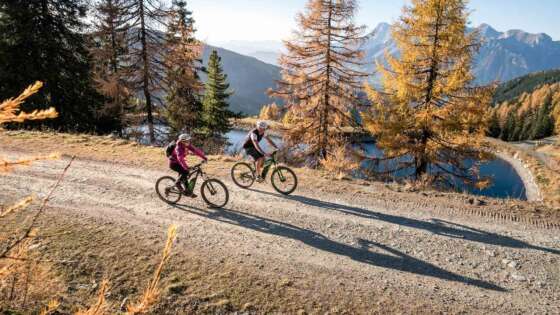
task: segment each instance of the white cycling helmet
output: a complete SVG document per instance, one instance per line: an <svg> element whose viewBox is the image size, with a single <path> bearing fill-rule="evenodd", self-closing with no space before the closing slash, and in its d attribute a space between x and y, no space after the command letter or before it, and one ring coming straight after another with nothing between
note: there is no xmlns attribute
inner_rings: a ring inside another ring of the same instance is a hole
<svg viewBox="0 0 560 315"><path fill-rule="evenodd" d="M268 127L268 123L265 121L258 121L256 125L257 127L258 128L263 129L267 129Z"/></svg>
<svg viewBox="0 0 560 315"><path fill-rule="evenodd" d="M179 141L190 141L192 138L190 134L188 134L184 133L186 134L181 134L178 138Z"/></svg>

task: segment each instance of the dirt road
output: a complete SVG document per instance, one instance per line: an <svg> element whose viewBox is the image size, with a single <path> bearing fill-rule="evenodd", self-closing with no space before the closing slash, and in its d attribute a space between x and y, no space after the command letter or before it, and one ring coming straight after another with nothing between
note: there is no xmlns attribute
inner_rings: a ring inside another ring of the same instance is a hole
<svg viewBox="0 0 560 315"><path fill-rule="evenodd" d="M156 178L169 173L102 162L78 160L70 170L64 183L49 206L90 217L126 224L148 231L175 223L180 227L179 245L206 256L209 261L227 260L252 269L257 273L284 279L312 279L324 287L342 289L350 298L363 299L371 292L396 292L411 299L445 306L443 310L481 313L534 314L560 314L560 235L558 231L542 230L512 222L508 223L456 214L446 210L469 206L455 201L441 202L442 198L433 198L419 193L417 198L401 198L398 193L386 192L368 194L365 186L365 193L337 194L306 189L305 184L292 196L280 196L267 184L256 185L253 190L240 190L226 177L221 178L230 189L230 202L225 209L210 210L199 200L183 199L181 205L171 206L159 201L153 188ZM27 168L21 168L1 178L0 188L4 194L19 196L31 192L46 193L68 160L38 162ZM7 152L14 159L19 154Z"/></svg>

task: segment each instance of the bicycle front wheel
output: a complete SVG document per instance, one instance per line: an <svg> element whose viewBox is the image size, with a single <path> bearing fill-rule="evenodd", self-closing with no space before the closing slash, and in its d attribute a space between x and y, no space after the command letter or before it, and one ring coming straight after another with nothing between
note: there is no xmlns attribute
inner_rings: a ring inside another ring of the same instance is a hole
<svg viewBox="0 0 560 315"><path fill-rule="evenodd" d="M296 176L294 172L288 167L281 166L276 168L273 172L271 176L271 181L272 185L276 191L284 195L288 195L294 192L297 187L298 181Z"/></svg>
<svg viewBox="0 0 560 315"><path fill-rule="evenodd" d="M221 208L225 206L229 200L229 193L227 187L220 181L216 179L208 179L202 184L201 189L201 195L203 199L207 204L211 208Z"/></svg>
<svg viewBox="0 0 560 315"><path fill-rule="evenodd" d="M249 164L244 162L241 162L234 165L231 170L231 177L235 184L242 188L248 188L252 186L255 180L253 169Z"/></svg>
<svg viewBox="0 0 560 315"><path fill-rule="evenodd" d="M167 203L174 204L178 203L182 196L182 193L176 185L176 181L173 177L165 176L158 179L155 186L156 191L160 199Z"/></svg>

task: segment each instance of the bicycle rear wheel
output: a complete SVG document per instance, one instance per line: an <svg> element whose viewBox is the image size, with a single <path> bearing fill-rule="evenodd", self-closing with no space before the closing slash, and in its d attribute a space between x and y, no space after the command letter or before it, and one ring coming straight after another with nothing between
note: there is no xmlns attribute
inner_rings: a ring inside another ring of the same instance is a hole
<svg viewBox="0 0 560 315"><path fill-rule="evenodd" d="M174 204L178 203L182 197L182 193L176 186L176 181L173 177L169 176L160 177L156 182L155 188L158 195L160 199L167 203Z"/></svg>
<svg viewBox="0 0 560 315"><path fill-rule="evenodd" d="M220 181L216 179L208 179L202 184L201 189L201 195L203 199L208 205L211 208L221 208L225 206L229 200L229 193L226 186Z"/></svg>
<svg viewBox="0 0 560 315"><path fill-rule="evenodd" d="M298 181L296 176L294 172L290 168L282 166L278 166L273 172L271 176L271 183L275 190L281 194L288 195L294 192L297 187Z"/></svg>
<svg viewBox="0 0 560 315"><path fill-rule="evenodd" d="M248 188L252 186L255 180L253 169L248 163L243 162L239 162L234 165L231 170L231 175L232 179L236 185L242 188Z"/></svg>

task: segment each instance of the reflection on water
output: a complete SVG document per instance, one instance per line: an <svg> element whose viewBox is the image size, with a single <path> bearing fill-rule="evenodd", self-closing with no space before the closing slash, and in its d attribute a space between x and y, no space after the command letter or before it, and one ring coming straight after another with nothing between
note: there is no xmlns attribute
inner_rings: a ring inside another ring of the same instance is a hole
<svg viewBox="0 0 560 315"><path fill-rule="evenodd" d="M526 193L524 184L519 175L511 165L502 159L497 159L480 164L480 176L489 176L493 178L492 186L481 190L468 186L461 185L461 189L466 190L473 194L501 198L512 198L526 200ZM235 154L241 151L246 136L248 132L240 130L231 130L226 136L230 144L226 149L226 154ZM377 148L375 144L371 143L365 143L358 146L362 149L369 155L378 157L382 155L382 151ZM398 177L402 177L410 175L410 171L404 170L393 174ZM261 141L263 149L270 150L267 141ZM277 144L281 144L281 138L272 138ZM363 169L371 166L366 161L362 165Z"/></svg>
<svg viewBox="0 0 560 315"><path fill-rule="evenodd" d="M493 179L490 187L481 190L464 184L460 182L455 182L461 190L465 190L473 194L501 198L511 198L525 200L527 199L525 187L521 178L515 169L507 162L501 159L497 158L496 159L483 163L479 167L481 177L490 177ZM359 145L368 155L378 157L382 156L382 151L372 143ZM393 175L399 177L411 176L411 170L402 170ZM370 167L366 161L362 166L366 168Z"/></svg>

